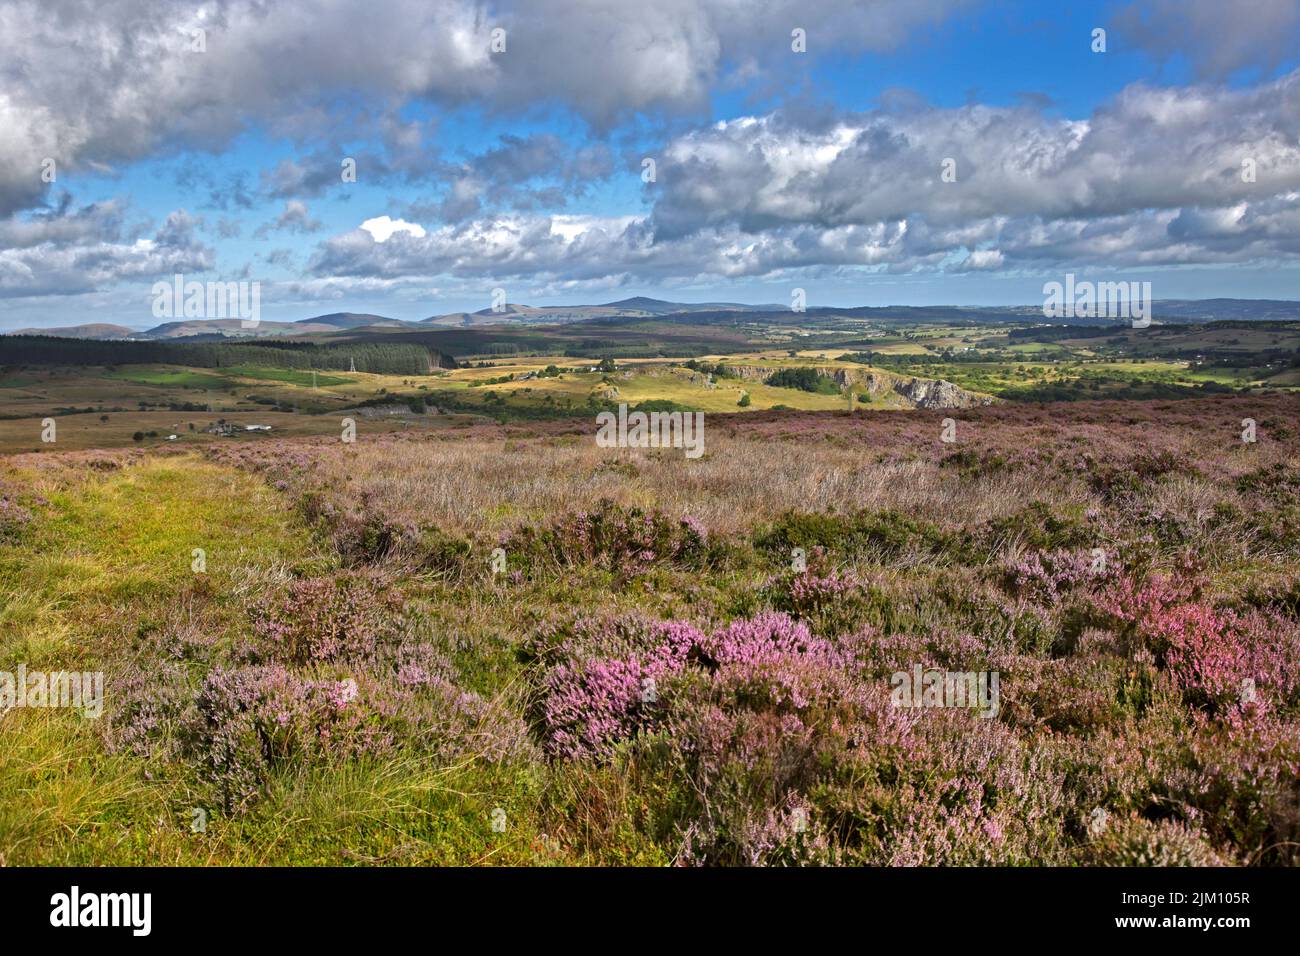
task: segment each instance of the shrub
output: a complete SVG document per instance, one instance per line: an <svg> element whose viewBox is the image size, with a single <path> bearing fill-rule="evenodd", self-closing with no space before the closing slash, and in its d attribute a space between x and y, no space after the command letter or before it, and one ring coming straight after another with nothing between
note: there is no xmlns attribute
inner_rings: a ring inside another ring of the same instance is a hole
<svg viewBox="0 0 1300 956"><path fill-rule="evenodd" d="M825 576L810 572L785 575L771 580L766 587L774 607L807 622L820 633L835 634L851 630L863 622L863 614L868 604L865 585L853 575L842 575L834 570Z"/></svg>
<svg viewBox="0 0 1300 956"><path fill-rule="evenodd" d="M398 622L403 605L402 595L374 574L353 574L304 579L293 582L286 593L259 606L254 613L254 632L259 641L257 652L264 660L303 664L314 661L363 660L373 658L382 640L391 636Z"/></svg>
<svg viewBox="0 0 1300 956"><path fill-rule="evenodd" d="M354 680L316 680L302 677L279 665L215 669L207 675L197 695L195 714L186 734L187 750L197 759L201 776L216 786L222 806L228 811L242 810L256 797L271 770L296 760L387 751L393 744L392 736L373 720Z"/></svg>
<svg viewBox="0 0 1300 956"><path fill-rule="evenodd" d="M1243 614L1193 598L1185 585L1181 587L1162 577L1140 586L1128 578L1120 582L1102 599L1103 606L1124 628L1162 663L1190 702L1228 720L1248 719L1292 702L1300 685L1300 632L1292 620L1257 610Z"/></svg>
<svg viewBox="0 0 1300 956"><path fill-rule="evenodd" d="M1092 555L1082 552L1061 550L1048 552L1035 551L1021 557L1006 568L1006 580L1014 593L1048 605L1056 605L1077 590L1087 590L1099 585L1107 579L1109 563L1095 571Z"/></svg>
<svg viewBox="0 0 1300 956"><path fill-rule="evenodd" d="M591 564L623 574L635 574L657 563L665 562L691 568L721 560L721 548L709 539L706 529L693 518L672 519L660 512L622 507L603 499L595 509L561 515L543 528L524 526L505 536L501 543L508 553L536 562L553 566Z"/></svg>
<svg viewBox="0 0 1300 956"><path fill-rule="evenodd" d="M1012 514L989 521L982 530L982 537L990 551L1008 543L1017 543L1036 551L1045 552L1084 548L1092 543L1093 533L1075 516L1056 513L1048 503L1035 501L1024 508Z"/></svg>
<svg viewBox="0 0 1300 956"><path fill-rule="evenodd" d="M33 522L34 516L32 512L7 496L0 494L0 542L17 540L25 529Z"/></svg>
<svg viewBox="0 0 1300 956"><path fill-rule="evenodd" d="M670 622L651 626L648 636L650 645L645 652L626 659L598 658L561 663L548 673L543 682L540 715L544 733L544 748L552 755L567 757L609 756L614 745L653 723L660 711L658 697L668 676L681 670L691 649L697 646L701 635L689 625Z"/></svg>
<svg viewBox="0 0 1300 956"><path fill-rule="evenodd" d="M894 556L908 550L933 555L961 553L963 542L932 523L895 511L861 512L849 517L818 513L788 512L777 521L759 530L755 537L755 546L787 562L792 549L797 547L809 551L816 548L842 555L855 556L873 549L885 556Z"/></svg>
<svg viewBox="0 0 1300 956"><path fill-rule="evenodd" d="M1175 820L1150 821L1136 815L1106 822L1106 829L1081 849L1082 861L1092 865L1118 867L1225 866L1231 863L1208 842L1204 833Z"/></svg>
<svg viewBox="0 0 1300 956"><path fill-rule="evenodd" d="M392 518L376 507L370 495L363 494L354 508L341 508L320 492L313 490L301 494L298 505L304 516L330 538L342 561L353 566L372 563L407 552L418 553L420 532L413 524Z"/></svg>

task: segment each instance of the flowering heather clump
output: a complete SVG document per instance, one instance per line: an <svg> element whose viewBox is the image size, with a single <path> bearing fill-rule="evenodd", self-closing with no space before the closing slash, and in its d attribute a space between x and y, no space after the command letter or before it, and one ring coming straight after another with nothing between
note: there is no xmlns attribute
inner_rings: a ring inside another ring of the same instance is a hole
<svg viewBox="0 0 1300 956"><path fill-rule="evenodd" d="M310 679L292 672L280 665L215 668L205 678L197 696L195 713L186 732L186 749L198 760L200 773L217 788L222 804L228 810L243 809L258 794L269 771L295 760L382 752L391 748L394 736L373 718L373 713L355 680Z"/></svg>
<svg viewBox="0 0 1300 956"><path fill-rule="evenodd" d="M386 651L368 666L344 673L294 669L281 664L215 667L194 685L183 666L168 660L143 662L109 680L119 704L106 722L105 739L108 750L164 760L187 759L216 791L220 804L230 810L244 810L258 798L270 772L293 763L349 759L360 755L388 753L400 747L447 761L467 758L491 762L537 758L523 719L510 708L458 687L452 680L452 665L430 645L408 644Z"/></svg>
<svg viewBox="0 0 1300 956"><path fill-rule="evenodd" d="M137 756L170 758L176 755L178 746L177 735L187 718L193 697L185 670L174 662L150 662L146 665L137 663L107 679L118 705L109 713L106 723L106 745L109 752L126 752Z"/></svg>
<svg viewBox="0 0 1300 956"><path fill-rule="evenodd" d="M543 680L541 721L547 752L567 758L612 756L614 744L654 728L667 744L670 762L689 778L691 791L705 796L704 807L686 836L688 860L751 863L774 854L800 858L826 850L817 839L794 840L766 801L787 795L793 800L831 755L870 740L883 747L899 744L912 717L889 709L884 688L853 682L850 655L784 614L768 612L704 633L679 622L666 622L652 632L659 639L647 650L631 658L597 658L556 664ZM647 700L647 680L656 692Z"/></svg>
<svg viewBox="0 0 1300 956"><path fill-rule="evenodd" d="M912 760L914 714L890 706L887 684L856 679L850 657L782 615L762 615L757 619L735 622L706 639L701 658L707 669L687 669L662 725L667 746L657 751L651 743L646 759L664 761L695 799L685 837L691 860L729 865L780 862L807 852L820 854L817 846L773 838L773 807L804 801L856 755L871 751L890 764Z"/></svg>
<svg viewBox="0 0 1300 956"><path fill-rule="evenodd" d="M830 787L827 810L846 814L853 834L846 847L852 861L874 865L985 865L1059 862L1063 825L1071 805L1064 788L1066 775L1045 746L1024 738L999 721L986 720L961 710L926 710L909 726L905 750L879 748L870 741L843 756L837 782Z"/></svg>
<svg viewBox="0 0 1300 956"><path fill-rule="evenodd" d="M922 633L907 631L882 632L872 628L866 628L849 637L840 637L839 644L851 646L865 676L881 682L897 671L909 671L918 663L926 669L979 670L990 669L995 662L989 643L977 636L944 628Z"/></svg>
<svg viewBox="0 0 1300 956"><path fill-rule="evenodd" d="M648 512L636 507L623 507L605 499L595 509L568 513L557 518L545 528L523 527L505 536L500 544L508 553L522 555L560 567L581 564L594 564L622 574L635 574L659 562L695 567L716 557L703 525L691 517L675 520L657 511Z"/></svg>
<svg viewBox="0 0 1300 956"><path fill-rule="evenodd" d="M544 624L533 633L526 644L527 653L548 666L559 664L611 658L628 659L652 654L665 644L692 643L697 631L690 625L682 622L662 621L637 612L614 616L585 615Z"/></svg>
<svg viewBox="0 0 1300 956"><path fill-rule="evenodd" d="M1141 817L1134 816L1117 819L1107 819L1103 831L1082 848L1082 860L1093 865L1108 866L1172 867L1177 866L1229 866L1233 861L1225 857L1208 842L1204 834L1176 820L1149 821Z"/></svg>
<svg viewBox="0 0 1300 956"><path fill-rule="evenodd" d="M0 541L16 540L27 526L34 520L34 515L29 509L21 505L6 492L0 490Z"/></svg>
<svg viewBox="0 0 1300 956"><path fill-rule="evenodd" d="M1203 600L1194 600L1168 579L1158 578L1140 587L1126 579L1102 603L1117 620L1124 622L1164 665L1191 702L1224 716L1245 717L1291 702L1300 684L1300 639L1295 622L1278 615L1256 611L1242 614L1230 609L1217 608Z"/></svg>
<svg viewBox="0 0 1300 956"><path fill-rule="evenodd" d="M659 695L671 686L669 679L689 668L728 690L729 695L749 699L775 711L798 711L825 690L828 670L844 666L844 656L827 641L813 636L805 625L782 614L766 613L749 620L738 621L707 636L683 622L665 622L651 627L647 649L630 658L600 657L557 664L543 680L541 712L547 750L557 756L607 756L613 745L650 725L661 710Z"/></svg>
<svg viewBox="0 0 1300 956"><path fill-rule="evenodd" d="M327 576L294 581L287 593L259 607L254 614L254 632L259 640L258 649L263 659L299 663L351 659L367 659L374 655L379 645L395 628L403 607L402 595L376 575L349 574L336 577Z"/></svg>
<svg viewBox="0 0 1300 956"><path fill-rule="evenodd" d="M1262 713L1279 705L1286 705L1294 696L1300 676L1295 628L1257 612L1243 616L1229 610L1215 612L1201 604L1184 605L1145 625L1149 633L1169 643L1166 662L1171 674L1193 702L1202 703L1221 713L1246 716Z"/></svg>
<svg viewBox="0 0 1300 956"><path fill-rule="evenodd" d="M716 824L692 822L681 836L680 862L686 865L704 865L714 861L723 847L730 845L738 853L740 865L757 866L815 866L831 864L834 860L830 839L824 827L806 801L793 794L782 806L774 806L761 813L736 821L734 833L728 833Z"/></svg>
<svg viewBox="0 0 1300 956"><path fill-rule="evenodd" d="M558 664L543 680L541 711L547 752L566 757L607 756L615 743L629 738L652 722L658 711L658 699L668 676L681 670L691 650L697 646L702 636L692 626L678 622L666 622L651 629L652 644L642 655L628 659L600 658Z"/></svg>
<svg viewBox="0 0 1300 956"><path fill-rule="evenodd" d="M752 619L737 621L700 640L694 658L713 673L715 681L728 687L732 694L775 711L799 711L808 707L836 683L839 671L847 666L848 660L829 641L813 636L806 625L779 613L763 613Z"/></svg>
<svg viewBox="0 0 1300 956"><path fill-rule="evenodd" d="M1108 578L1104 568L1095 569L1093 556L1087 552L1065 551L1033 552L1023 556L1009 566L1007 573L1009 583L1016 593L1050 605L1058 603L1077 589L1097 586Z"/></svg>
<svg viewBox="0 0 1300 956"><path fill-rule="evenodd" d="M851 593L861 586L853 575L843 575L833 572L826 576L817 576L806 574L792 576L789 583L788 598L790 605L795 614L811 615Z"/></svg>
<svg viewBox="0 0 1300 956"><path fill-rule="evenodd" d="M778 609L808 622L821 633L839 633L853 629L858 623L867 602L865 584L852 574L842 574L833 570L824 576L810 571L775 578L769 581L766 589L772 596L773 605Z"/></svg>

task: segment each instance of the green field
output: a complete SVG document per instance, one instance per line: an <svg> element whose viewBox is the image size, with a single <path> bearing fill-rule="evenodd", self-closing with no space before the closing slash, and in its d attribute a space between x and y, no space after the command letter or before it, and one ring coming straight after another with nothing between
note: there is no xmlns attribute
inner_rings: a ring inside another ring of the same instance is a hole
<svg viewBox="0 0 1300 956"><path fill-rule="evenodd" d="M225 370L228 375L249 379L278 382L309 387L324 387L354 384L354 379L319 372L251 366L231 366Z"/></svg>
<svg viewBox="0 0 1300 956"><path fill-rule="evenodd" d="M112 380L159 386L198 389L219 389L228 388L235 383L231 378L223 374L181 367L147 366L125 366L116 369L104 371L103 377Z"/></svg>

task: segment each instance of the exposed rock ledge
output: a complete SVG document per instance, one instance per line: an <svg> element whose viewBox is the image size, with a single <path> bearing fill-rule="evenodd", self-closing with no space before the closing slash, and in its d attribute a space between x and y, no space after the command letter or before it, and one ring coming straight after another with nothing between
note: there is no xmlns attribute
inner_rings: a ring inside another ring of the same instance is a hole
<svg viewBox="0 0 1300 956"><path fill-rule="evenodd" d="M991 404L993 399L988 396L971 393L945 380L915 379L899 380L894 383L894 390L919 408L928 409L955 408L966 408Z"/></svg>
<svg viewBox="0 0 1300 956"><path fill-rule="evenodd" d="M864 390L874 397L886 392L894 392L914 407L926 409L964 408L988 405L994 401L992 397L967 391L946 380L906 377L878 370L859 367L836 367L832 368L817 366L816 370L819 375L832 379L842 388L850 386ZM751 365L726 366L726 372L744 381L763 381L774 372L777 368Z"/></svg>

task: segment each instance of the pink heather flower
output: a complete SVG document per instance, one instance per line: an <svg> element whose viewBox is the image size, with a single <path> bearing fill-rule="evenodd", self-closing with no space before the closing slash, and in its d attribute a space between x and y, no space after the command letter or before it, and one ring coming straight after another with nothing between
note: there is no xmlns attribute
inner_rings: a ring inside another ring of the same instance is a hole
<svg viewBox="0 0 1300 956"><path fill-rule="evenodd" d="M614 744L653 724L662 709L662 701L643 699L643 689L650 680L657 689L670 677L693 665L722 686L766 700L775 708L801 710L822 694L831 675L842 670L846 659L828 641L813 636L806 625L785 615L770 612L726 626L707 636L684 622L666 622L653 626L651 649L633 658L604 658L559 664L546 676L541 711L547 734L546 747L551 754L568 757L607 755ZM787 711L780 719L788 721L791 734L804 728L795 714Z"/></svg>
<svg viewBox="0 0 1300 956"><path fill-rule="evenodd" d="M1125 579L1108 597L1104 604L1118 620L1129 622L1163 659L1166 668L1192 703L1209 707L1212 711L1232 721L1267 714L1274 700L1287 701L1300 686L1300 639L1294 622L1258 611L1243 614L1191 599L1168 579L1159 578L1140 588Z"/></svg>

